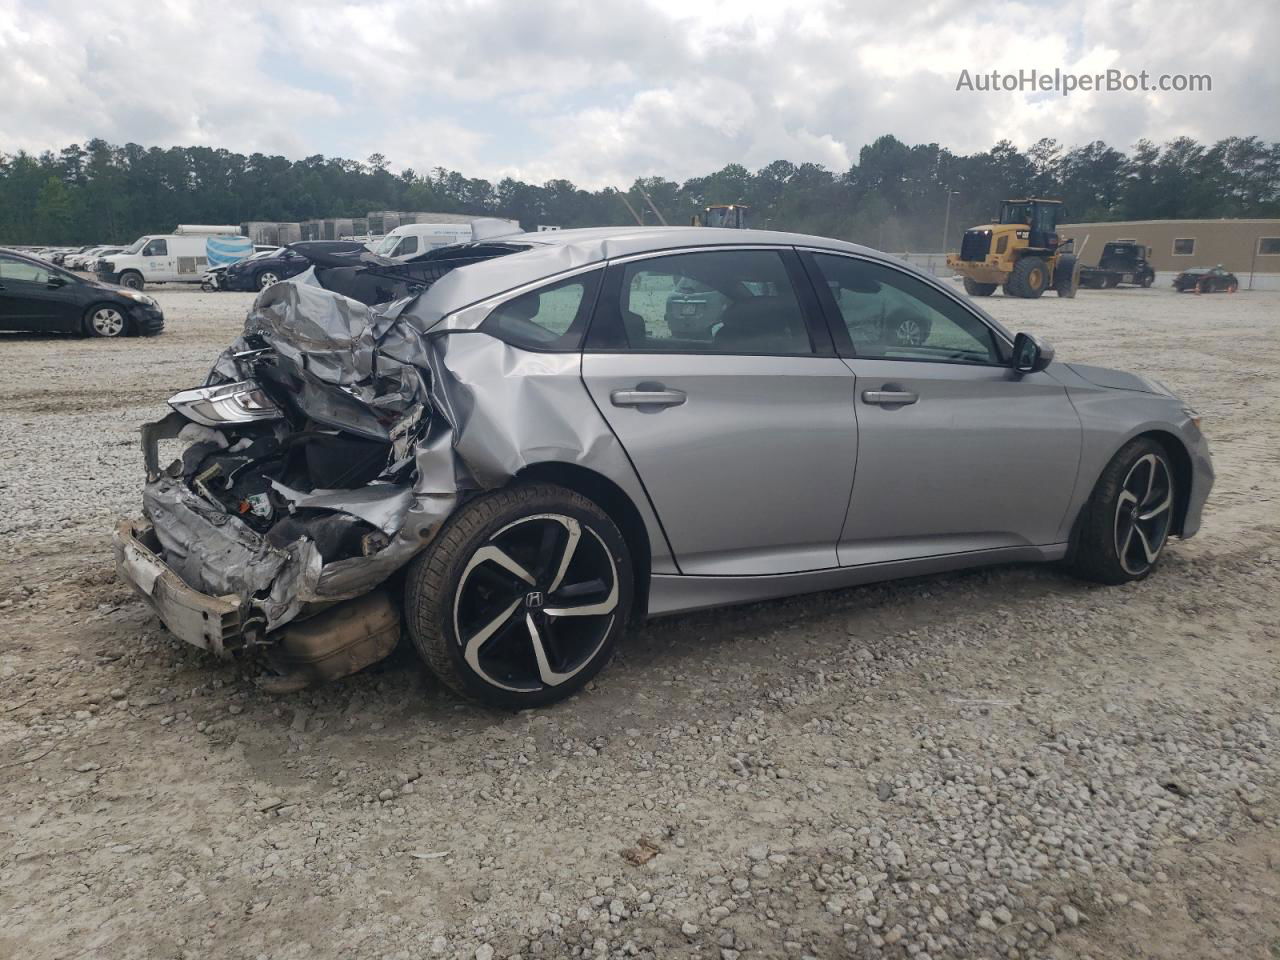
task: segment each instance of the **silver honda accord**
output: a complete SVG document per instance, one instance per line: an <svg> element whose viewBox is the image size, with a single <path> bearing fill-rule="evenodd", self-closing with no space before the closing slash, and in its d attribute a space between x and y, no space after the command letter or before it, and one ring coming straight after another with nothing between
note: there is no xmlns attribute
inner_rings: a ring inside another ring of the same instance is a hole
<svg viewBox="0 0 1280 960"><path fill-rule="evenodd" d="M606 228L515 235L443 248L403 264L360 251L311 250L312 269L259 295L240 337L216 360L206 383L170 398L170 415L144 427L143 520L122 520L114 535L118 568L175 635L220 656L258 656L270 667L266 686L288 691L350 673L389 654L404 630L438 679L458 692L510 708L550 703L580 688L604 666L630 620L1007 561L1063 561L1080 576L1109 585L1142 579L1155 569L1169 537L1195 534L1214 474L1197 413L1157 381L1105 368L1054 360L1052 347L1028 334L1013 335L954 288L883 254L841 241L777 232L699 228Z"/></svg>

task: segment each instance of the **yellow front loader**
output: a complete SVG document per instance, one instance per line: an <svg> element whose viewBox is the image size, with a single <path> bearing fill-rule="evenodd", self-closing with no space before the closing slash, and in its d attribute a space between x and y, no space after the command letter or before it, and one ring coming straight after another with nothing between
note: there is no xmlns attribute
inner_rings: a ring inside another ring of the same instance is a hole
<svg viewBox="0 0 1280 960"><path fill-rule="evenodd" d="M1062 201L1032 198L1002 201L998 223L979 225L965 231L959 253L947 255L947 265L963 278L965 290L972 296L990 296L999 285L1007 296L1038 298L1048 289L1055 289L1060 297L1074 297L1078 286L1079 267L1068 242L1063 245L1056 231L1058 219L1064 208Z"/></svg>

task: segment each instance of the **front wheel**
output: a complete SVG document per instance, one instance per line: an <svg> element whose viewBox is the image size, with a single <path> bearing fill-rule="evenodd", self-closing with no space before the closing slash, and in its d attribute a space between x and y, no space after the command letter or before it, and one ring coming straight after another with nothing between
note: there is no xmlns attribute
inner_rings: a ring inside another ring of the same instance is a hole
<svg viewBox="0 0 1280 960"><path fill-rule="evenodd" d="M84 330L90 336L105 338L115 338L124 335L128 328L128 321L122 309L116 306L105 304L100 304L92 307L87 311L84 320Z"/></svg>
<svg viewBox="0 0 1280 960"><path fill-rule="evenodd" d="M257 282L257 287L259 291L264 290L278 282L280 278L275 272L269 271L265 271L258 275Z"/></svg>
<svg viewBox="0 0 1280 960"><path fill-rule="evenodd" d="M1170 532L1176 501L1175 475L1165 449L1150 438L1137 438L1124 446L1112 459L1103 472L1080 518L1073 560L1074 571L1084 578L1107 584L1118 584L1145 578L1157 565Z"/></svg>
<svg viewBox="0 0 1280 960"><path fill-rule="evenodd" d="M431 671L452 690L495 706L522 708L555 703L580 689L605 666L629 616L633 593L632 566L626 543L614 523L595 503L568 489L546 483L509 488L480 496L463 505L406 572L405 618L414 644Z"/></svg>
<svg viewBox="0 0 1280 960"><path fill-rule="evenodd" d="M144 288L144 283L141 274L135 271L125 271L120 278L120 284L127 288L140 291Z"/></svg>
<svg viewBox="0 0 1280 960"><path fill-rule="evenodd" d="M1048 267L1043 259L1033 256L1025 256L1015 264L1006 287L1006 292L1022 298L1039 298L1048 287Z"/></svg>

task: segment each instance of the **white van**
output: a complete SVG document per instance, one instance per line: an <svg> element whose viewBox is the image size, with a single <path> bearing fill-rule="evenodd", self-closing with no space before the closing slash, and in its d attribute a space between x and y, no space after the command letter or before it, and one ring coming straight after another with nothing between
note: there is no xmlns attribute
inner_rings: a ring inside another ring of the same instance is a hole
<svg viewBox="0 0 1280 960"><path fill-rule="evenodd" d="M135 289L142 289L146 283L199 283L209 267L230 264L253 254L253 246L250 238L240 235L237 226L180 225L172 234L143 236L121 252L98 260L95 269L100 279Z"/></svg>
<svg viewBox="0 0 1280 960"><path fill-rule="evenodd" d="M374 254L391 259L404 259L421 254L433 249L454 244L514 234L522 232L519 221L496 218L477 218L473 221L462 223L421 223L400 225L389 232L373 250Z"/></svg>

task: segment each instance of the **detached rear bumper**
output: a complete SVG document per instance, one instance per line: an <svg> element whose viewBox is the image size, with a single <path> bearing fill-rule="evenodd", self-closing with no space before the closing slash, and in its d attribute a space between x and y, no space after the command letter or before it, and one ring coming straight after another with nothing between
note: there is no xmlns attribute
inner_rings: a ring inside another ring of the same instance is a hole
<svg viewBox="0 0 1280 960"><path fill-rule="evenodd" d="M161 560L157 553L159 543L150 524L123 520L116 528L113 539L117 574L140 594L170 631L184 641L221 657L226 657L244 642L245 619L239 597L233 594L219 597L204 594L189 586Z"/></svg>

